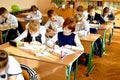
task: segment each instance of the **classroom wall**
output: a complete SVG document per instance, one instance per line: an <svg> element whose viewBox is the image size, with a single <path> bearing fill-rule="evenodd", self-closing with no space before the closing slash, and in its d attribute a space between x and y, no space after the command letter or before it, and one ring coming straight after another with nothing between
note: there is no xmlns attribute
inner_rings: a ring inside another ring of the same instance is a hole
<svg viewBox="0 0 120 80"><path fill-rule="evenodd" d="M11 10L11 5L16 4L21 7L19 8L22 9L26 9L30 8L31 5L35 5L38 6L39 10L42 12L46 12L46 9L47 11L50 7L51 6L50 3L51 0L0 0L0 8L1 6L7 8L10 12Z"/></svg>

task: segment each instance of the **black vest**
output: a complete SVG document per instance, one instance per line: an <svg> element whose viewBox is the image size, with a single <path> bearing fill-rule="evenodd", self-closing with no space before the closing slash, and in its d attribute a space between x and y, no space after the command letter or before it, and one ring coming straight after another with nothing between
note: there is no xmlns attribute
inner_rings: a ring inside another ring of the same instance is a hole
<svg viewBox="0 0 120 80"><path fill-rule="evenodd" d="M32 41L32 37L30 33L29 34L29 30L27 36L24 40L26 42L31 42ZM35 40L41 43L41 34L39 34L39 35L35 37Z"/></svg>

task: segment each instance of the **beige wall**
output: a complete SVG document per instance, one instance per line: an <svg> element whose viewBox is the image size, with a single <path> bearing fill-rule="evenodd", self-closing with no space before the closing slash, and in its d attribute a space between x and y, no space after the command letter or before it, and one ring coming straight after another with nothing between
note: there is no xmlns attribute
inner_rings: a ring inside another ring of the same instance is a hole
<svg viewBox="0 0 120 80"><path fill-rule="evenodd" d="M42 12L46 12L50 7L50 1L52 0L0 0L0 8L1 6L7 8L10 12L11 10L11 5L16 4L21 7L19 8L21 9L25 9L28 8L26 9L30 8L31 5L37 5L40 11Z"/></svg>

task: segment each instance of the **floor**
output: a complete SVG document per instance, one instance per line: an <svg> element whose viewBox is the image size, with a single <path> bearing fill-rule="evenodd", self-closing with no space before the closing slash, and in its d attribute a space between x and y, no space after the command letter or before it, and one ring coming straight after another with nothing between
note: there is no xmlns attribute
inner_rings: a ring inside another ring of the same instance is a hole
<svg viewBox="0 0 120 80"><path fill-rule="evenodd" d="M114 34L113 39L111 45L107 45L107 40L106 43L106 54L103 55L103 57L94 56L93 63L94 64L96 65L94 69L88 78L87 76L86 78L87 67L83 65L79 65L78 68L77 76L77 80L120 80L120 29L114 29ZM73 74L72 72L71 80L74 80L73 75Z"/></svg>

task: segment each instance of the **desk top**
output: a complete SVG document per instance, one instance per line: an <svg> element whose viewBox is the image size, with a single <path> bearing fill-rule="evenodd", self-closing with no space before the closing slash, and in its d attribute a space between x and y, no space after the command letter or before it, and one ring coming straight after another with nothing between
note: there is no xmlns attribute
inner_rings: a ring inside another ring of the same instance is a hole
<svg viewBox="0 0 120 80"><path fill-rule="evenodd" d="M0 45L0 49L7 51L10 55L21 57L30 59L44 61L45 62L49 62L53 63L60 64L67 66L71 65L82 53L81 51L76 51L74 52L76 53L72 54L66 56L62 59L61 60L60 56L59 56L54 53L53 55L53 53L48 56L42 56L36 57L35 54L30 51L28 51L21 49L18 48L10 45L9 43L5 43L5 44Z"/></svg>
<svg viewBox="0 0 120 80"><path fill-rule="evenodd" d="M92 42L96 41L101 35L99 34L87 34L86 36L82 35L83 36L79 36L80 40L82 40ZM49 32L45 34L47 35L45 36L52 37L57 33L53 32Z"/></svg>
<svg viewBox="0 0 120 80"><path fill-rule="evenodd" d="M10 29L10 26L3 26L5 27L0 27L0 31L4 31Z"/></svg>
<svg viewBox="0 0 120 80"><path fill-rule="evenodd" d="M111 25L101 24L100 27L95 25L91 26L91 28L95 28L99 30L107 30L113 26Z"/></svg>
<svg viewBox="0 0 120 80"><path fill-rule="evenodd" d="M19 17L17 17L18 21L19 21L22 22L20 21L25 22L25 18Z"/></svg>
<svg viewBox="0 0 120 80"><path fill-rule="evenodd" d="M85 36L79 36L80 40L83 41L95 42L101 35L99 34L88 34Z"/></svg>

